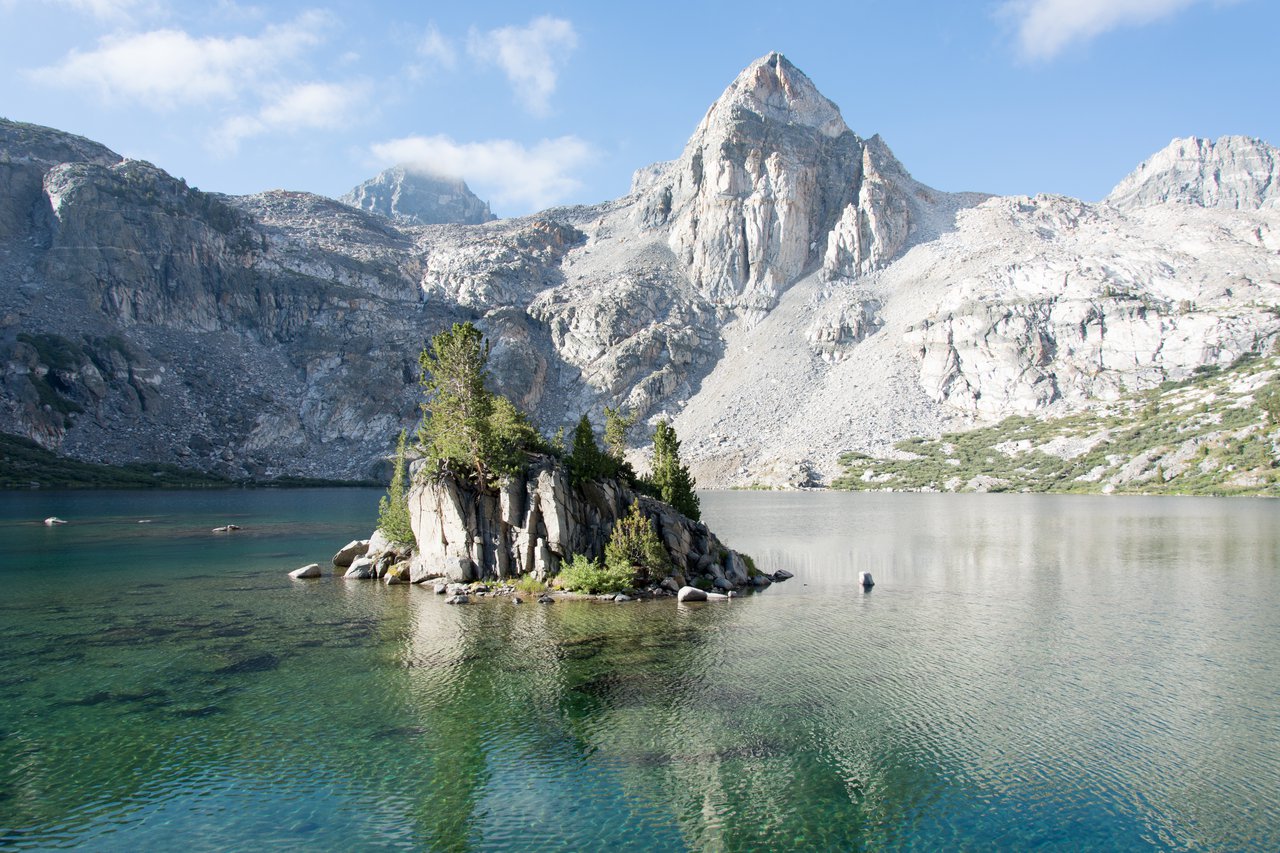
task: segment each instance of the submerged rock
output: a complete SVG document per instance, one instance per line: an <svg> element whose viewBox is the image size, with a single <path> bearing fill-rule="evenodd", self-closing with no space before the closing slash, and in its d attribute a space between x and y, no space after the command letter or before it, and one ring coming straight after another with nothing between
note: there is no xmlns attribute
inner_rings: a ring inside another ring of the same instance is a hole
<svg viewBox="0 0 1280 853"><path fill-rule="evenodd" d="M467 594L455 594L445 599L445 604L454 605L459 605L468 604L470 599Z"/></svg>

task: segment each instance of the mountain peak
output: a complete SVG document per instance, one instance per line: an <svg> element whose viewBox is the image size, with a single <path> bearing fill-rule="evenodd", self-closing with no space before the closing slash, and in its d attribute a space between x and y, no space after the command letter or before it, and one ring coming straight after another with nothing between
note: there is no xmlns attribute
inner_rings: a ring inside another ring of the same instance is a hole
<svg viewBox="0 0 1280 853"><path fill-rule="evenodd" d="M1204 207L1243 210L1270 209L1280 208L1280 150L1260 139L1241 136L1224 136L1215 141L1192 136L1176 139L1143 163L1115 187L1105 200L1117 207L1125 209L1168 203L1186 204Z"/></svg>
<svg viewBox="0 0 1280 853"><path fill-rule="evenodd" d="M811 80L782 54L774 51L756 60L744 69L710 109L706 121L719 117L727 118L738 110L745 110L767 120L787 124L797 124L818 129L824 136L835 138L849 130L836 105L820 93Z"/></svg>
<svg viewBox="0 0 1280 853"><path fill-rule="evenodd" d="M343 195L339 200L348 205L398 221L414 224L481 224L495 219L487 203L475 196L465 182L459 179L430 174L412 166L401 164L387 169Z"/></svg>

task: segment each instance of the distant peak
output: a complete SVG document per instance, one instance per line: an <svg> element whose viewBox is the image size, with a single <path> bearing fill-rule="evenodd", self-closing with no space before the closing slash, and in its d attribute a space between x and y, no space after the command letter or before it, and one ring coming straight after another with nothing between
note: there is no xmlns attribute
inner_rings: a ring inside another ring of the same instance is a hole
<svg viewBox="0 0 1280 853"><path fill-rule="evenodd" d="M727 119L734 109L745 109L767 120L813 127L831 138L848 131L837 106L821 94L811 80L781 53L774 50L748 65L729 86L708 113L708 121L721 116Z"/></svg>
<svg viewBox="0 0 1280 853"><path fill-rule="evenodd" d="M1242 210L1280 207L1280 150L1259 139L1242 136L1224 136L1215 141L1193 136L1173 139L1168 145L1146 160L1116 186L1106 199L1119 208L1132 208L1169 203Z"/></svg>
<svg viewBox="0 0 1280 853"><path fill-rule="evenodd" d="M415 224L480 224L495 219L488 204L475 196L463 180L434 173L430 170L413 164L398 164L354 188L340 199L343 203L399 221Z"/></svg>

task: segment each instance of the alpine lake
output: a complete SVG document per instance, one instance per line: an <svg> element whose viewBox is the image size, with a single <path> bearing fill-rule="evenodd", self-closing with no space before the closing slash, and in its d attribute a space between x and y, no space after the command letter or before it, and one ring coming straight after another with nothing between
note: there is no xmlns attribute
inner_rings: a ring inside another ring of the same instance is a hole
<svg viewBox="0 0 1280 853"><path fill-rule="evenodd" d="M334 577L295 582L286 573L370 532L380 492L364 489L0 493L0 847L17 849L170 850L291 849L576 850L1280 850L1280 502L1249 499L733 492L702 492L703 518L727 544L752 555L762 570L791 570L796 578L745 598L687 606L664 600L510 605L504 598L451 607L429 589ZM864 592L857 572L872 571L878 585ZM40 520L56 514L70 523L48 528ZM228 535L209 532L231 522L244 528Z"/></svg>

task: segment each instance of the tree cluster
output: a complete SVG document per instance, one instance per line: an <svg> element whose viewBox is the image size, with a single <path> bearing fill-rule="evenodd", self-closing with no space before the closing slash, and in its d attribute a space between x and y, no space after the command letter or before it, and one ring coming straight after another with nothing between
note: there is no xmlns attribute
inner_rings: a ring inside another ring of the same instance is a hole
<svg viewBox="0 0 1280 853"><path fill-rule="evenodd" d="M525 464L527 452L543 448L544 443L525 415L508 398L488 391L486 364L491 349L477 328L468 321L436 335L420 355L421 379L425 394L419 440L427 455L436 465L458 476L471 476L481 487L491 487L500 476L515 473Z"/></svg>

